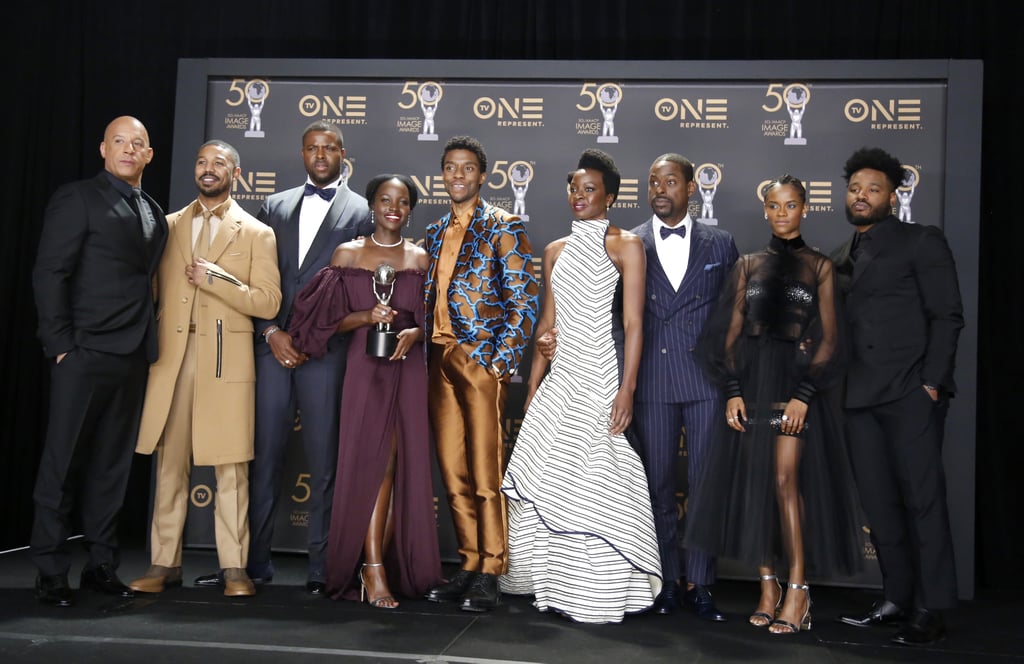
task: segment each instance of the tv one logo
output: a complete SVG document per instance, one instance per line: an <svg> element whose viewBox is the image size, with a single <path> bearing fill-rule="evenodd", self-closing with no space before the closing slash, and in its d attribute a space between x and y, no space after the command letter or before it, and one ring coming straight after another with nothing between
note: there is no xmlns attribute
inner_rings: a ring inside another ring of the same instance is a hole
<svg viewBox="0 0 1024 664"><path fill-rule="evenodd" d="M855 98L849 100L844 107L844 115L850 122L858 123L869 120L873 123L878 122L921 122L922 99L874 99L866 100Z"/></svg>
<svg viewBox="0 0 1024 664"><path fill-rule="evenodd" d="M485 120L493 118L515 120L543 120L543 97L514 97L509 99L502 97L496 99L489 97L483 96L476 99L473 104L473 113L478 119Z"/></svg>
<svg viewBox="0 0 1024 664"><path fill-rule="evenodd" d="M300 114L306 117L337 118L366 118L367 96L347 96L343 95L335 97L326 96L318 97L312 94L307 94L300 99L298 105Z"/></svg>
<svg viewBox="0 0 1024 664"><path fill-rule="evenodd" d="M694 100L684 99L677 100L670 98L661 98L655 104L654 110L657 118L663 121L671 121L675 120L686 121L719 121L723 122L728 120L728 98L698 98Z"/></svg>

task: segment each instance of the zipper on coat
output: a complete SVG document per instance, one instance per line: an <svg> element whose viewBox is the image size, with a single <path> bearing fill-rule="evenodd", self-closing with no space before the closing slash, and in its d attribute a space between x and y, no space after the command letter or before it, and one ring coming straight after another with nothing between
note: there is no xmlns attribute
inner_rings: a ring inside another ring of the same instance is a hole
<svg viewBox="0 0 1024 664"><path fill-rule="evenodd" d="M216 322L217 349L216 366L216 377L220 378L222 374L222 361L223 339L223 323L222 319L217 319Z"/></svg>

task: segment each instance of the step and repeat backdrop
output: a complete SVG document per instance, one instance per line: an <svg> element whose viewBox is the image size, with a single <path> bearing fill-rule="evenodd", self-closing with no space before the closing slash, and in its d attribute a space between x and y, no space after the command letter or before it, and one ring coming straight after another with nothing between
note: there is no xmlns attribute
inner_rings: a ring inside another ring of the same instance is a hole
<svg viewBox="0 0 1024 664"><path fill-rule="evenodd" d="M426 225L447 212L449 204L439 169L444 143L454 135L467 134L482 140L489 161L481 196L526 220L539 276L543 247L570 231L565 177L585 148L599 148L613 156L623 176L619 198L608 214L612 224L629 229L650 218L646 182L651 161L665 152L678 152L695 163L697 188L689 207L694 220L730 231L742 254L765 246L771 233L763 217L761 190L768 181L788 172L805 182L810 206L802 231L807 242L828 254L853 233L844 216L845 190L841 167L849 154L865 145L885 148L905 165L897 212L901 221L943 227L956 253L968 322L960 349L958 380L964 389L951 410L946 453L962 596L973 594L974 392L981 69L976 61L842 62L632 62L185 60L179 62L170 210L194 200L193 161L200 143L221 138L239 149L242 172L232 196L254 215L267 195L302 184L306 176L300 152L303 129L312 121L328 120L343 130L346 151L343 173L351 190L364 194L365 183L377 173L402 172L414 180L419 198L407 235L421 242ZM305 551L309 470L301 453L302 413L297 413L277 517L275 543L280 550ZM213 546L213 475L207 467L195 469L186 541L189 546ZM459 559L444 493L435 469L435 503L443 559ZM511 451L521 420L525 388L519 375L512 387L505 418L505 446ZM863 530L865 572L854 578L816 580L829 583L878 587L880 578L865 523ZM679 448L679 516L684 520L687 500L685 433ZM750 577L754 572L723 560L722 576Z"/></svg>

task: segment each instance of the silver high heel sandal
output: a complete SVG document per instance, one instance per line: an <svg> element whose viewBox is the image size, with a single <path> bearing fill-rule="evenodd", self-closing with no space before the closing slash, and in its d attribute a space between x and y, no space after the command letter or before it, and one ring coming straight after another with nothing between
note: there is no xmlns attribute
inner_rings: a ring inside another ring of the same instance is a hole
<svg viewBox="0 0 1024 664"><path fill-rule="evenodd" d="M808 585L804 584L788 583L789 588L795 590L803 590L806 594L807 604L805 612L800 622L799 626L787 621L782 620L777 618L772 621L771 625L778 625L782 627L783 631L769 631L773 635L796 634L802 630L807 631L811 631L811 611L812 603Z"/></svg>
<svg viewBox="0 0 1024 664"><path fill-rule="evenodd" d="M760 575L760 581L770 581L774 580L775 584L779 591L779 596L775 608L774 615L769 614L761 611L756 611L750 615L748 622L752 625L759 628L766 628L775 619L777 615L783 600L782 588L775 574L769 575Z"/></svg>
<svg viewBox="0 0 1024 664"><path fill-rule="evenodd" d="M393 609L398 608L398 603L392 595L385 595L371 600L368 595L366 589L366 585L363 574L363 570L368 567L382 567L384 563L363 563L359 572L360 588L360 602L367 601L372 608ZM394 602L393 606L386 605L387 602Z"/></svg>

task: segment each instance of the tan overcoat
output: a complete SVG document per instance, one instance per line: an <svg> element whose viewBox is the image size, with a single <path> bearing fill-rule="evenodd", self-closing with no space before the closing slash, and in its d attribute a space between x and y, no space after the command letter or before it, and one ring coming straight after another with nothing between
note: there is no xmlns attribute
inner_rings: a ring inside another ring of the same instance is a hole
<svg viewBox="0 0 1024 664"><path fill-rule="evenodd" d="M274 231L231 201L207 254L210 272L197 288L188 282L184 269L192 262L192 222L195 202L168 216L169 236L157 276L159 356L150 369L136 452L152 454L164 433L176 381L188 341L190 320L196 323L197 363L194 399L192 447L195 465L213 465L245 462L253 458L255 376L252 317L273 318L279 310L281 293Z"/></svg>

